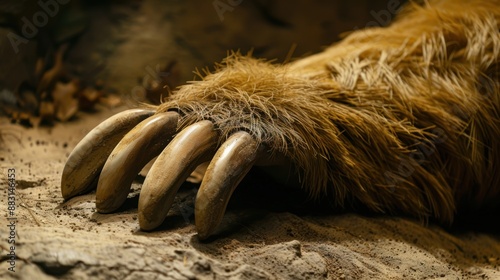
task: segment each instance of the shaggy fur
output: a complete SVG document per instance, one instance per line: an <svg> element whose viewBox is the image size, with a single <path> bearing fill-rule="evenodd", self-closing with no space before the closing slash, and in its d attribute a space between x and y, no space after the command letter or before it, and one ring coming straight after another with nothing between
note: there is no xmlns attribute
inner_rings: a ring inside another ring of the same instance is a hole
<svg viewBox="0 0 500 280"><path fill-rule="evenodd" d="M377 212L406 214L424 219L432 218L449 224L458 210L476 210L482 207L497 207L500 200L500 72L499 65L500 43L499 23L500 17L500 2L493 0L437 0L419 4L409 4L390 27L356 31L321 53L284 65L276 65L237 54L230 55L213 73L180 88L165 100L157 111L177 110L182 114L181 127L206 119L213 121L220 133L222 141L235 131L246 130L272 152L284 153L301 172L303 186L315 197L331 196L338 207L358 201Z"/></svg>

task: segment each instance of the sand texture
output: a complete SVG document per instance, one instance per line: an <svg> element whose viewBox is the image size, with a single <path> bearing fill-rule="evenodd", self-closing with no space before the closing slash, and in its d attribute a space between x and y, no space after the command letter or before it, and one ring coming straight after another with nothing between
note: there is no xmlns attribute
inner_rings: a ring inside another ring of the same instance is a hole
<svg viewBox="0 0 500 280"><path fill-rule="evenodd" d="M105 118L123 109L102 109L93 114L78 113L79 119L66 123L57 123L54 127L28 128L10 124L7 119L0 119L2 140L0 148L1 191L0 208L1 217L0 230L1 258L0 279L245 279L500 279L500 235L472 230L448 231L434 225L423 226L418 222L398 217L372 217L353 213L332 215L302 214L276 209L264 204L288 195L285 190L265 202L259 203L260 197L234 198L244 201L229 207L217 238L204 243L199 241L194 226L193 203L197 185L189 184L179 192L173 207L161 228L152 232L143 232L138 229L137 208L140 182L135 183L126 203L117 213L103 215L95 212L95 192L64 202L60 192L60 178L65 161L72 149L89 130ZM15 168L17 186L15 195L16 205L15 272L9 271L9 224L7 208L7 175L10 168ZM266 196L265 190L258 195Z"/></svg>

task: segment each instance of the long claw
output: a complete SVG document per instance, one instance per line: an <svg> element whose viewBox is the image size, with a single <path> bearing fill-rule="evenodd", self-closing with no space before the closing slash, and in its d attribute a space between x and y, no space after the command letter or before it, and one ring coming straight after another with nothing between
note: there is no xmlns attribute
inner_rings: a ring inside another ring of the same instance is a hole
<svg viewBox="0 0 500 280"><path fill-rule="evenodd" d="M151 110L135 109L131 109L117 114L104 121L87 134L77 145L72 152L69 157L63 171L61 181L61 188L62 196L66 199L89 191L94 187L100 172L106 160L113 149L123 136L139 123L155 113Z"/></svg>
<svg viewBox="0 0 500 280"><path fill-rule="evenodd" d="M198 235L200 239L206 239L215 229L220 224L226 209L229 200L234 190L256 161L258 150L258 145L251 135L246 132L240 131L228 138L217 151L206 172L200 188L197 194L195 206L195 222Z"/></svg>
<svg viewBox="0 0 500 280"><path fill-rule="evenodd" d="M159 226L165 218L174 200L174 198L180 186L194 169L201 163L210 159L215 152L218 135L210 121L201 121L190 126L181 131L172 141L158 157L147 175L140 194L138 208L140 228L144 230L151 230Z"/></svg>
<svg viewBox="0 0 500 280"><path fill-rule="evenodd" d="M99 212L104 213L112 212L121 206L127 198L132 182L139 172L146 164L160 153L171 140L176 131L178 117L178 113L174 112L158 113L143 121L125 135L112 152L105 163L99 178L96 195L96 207Z"/></svg>

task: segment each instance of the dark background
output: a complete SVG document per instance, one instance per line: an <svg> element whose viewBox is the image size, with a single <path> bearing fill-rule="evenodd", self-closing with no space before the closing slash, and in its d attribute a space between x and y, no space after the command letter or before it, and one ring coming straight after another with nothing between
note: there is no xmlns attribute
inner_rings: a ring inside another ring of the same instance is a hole
<svg viewBox="0 0 500 280"><path fill-rule="evenodd" d="M53 120L70 120L77 110L89 110L112 92L124 100L143 101L158 103L166 85L170 89L195 78L193 71L197 68L211 67L225 57L228 50L239 50L243 53L253 50L253 56L284 62L289 57L296 59L319 51L341 38L341 34L369 26L388 24L396 16L390 12L393 7L402 7L404 0L305 1L295 0L193 0L189 1L175 0L111 1L56 0L24 1L9 0L0 2L0 101L3 113L18 121L31 125ZM57 55L63 59L61 65L57 65Z"/></svg>

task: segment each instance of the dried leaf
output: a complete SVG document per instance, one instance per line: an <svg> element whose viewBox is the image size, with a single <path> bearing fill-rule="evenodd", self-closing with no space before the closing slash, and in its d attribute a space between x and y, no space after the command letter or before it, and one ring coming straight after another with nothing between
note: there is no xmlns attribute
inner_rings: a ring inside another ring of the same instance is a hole
<svg viewBox="0 0 500 280"><path fill-rule="evenodd" d="M40 79L40 81L37 86L37 93L41 93L45 91L50 90L54 84L59 78L62 74L64 70L63 56L67 48L67 44L66 44L59 47L55 54L54 64L53 67L45 72Z"/></svg>
<svg viewBox="0 0 500 280"><path fill-rule="evenodd" d="M94 88L88 87L81 91L81 92L79 96L79 105L80 109L85 110L89 110L93 108L95 104L99 101L99 99L102 95L101 91Z"/></svg>
<svg viewBox="0 0 500 280"><path fill-rule="evenodd" d="M55 111L55 115L57 119L61 121L65 121L71 118L78 110L78 100L76 97L79 90L79 84L77 80L73 80L68 83L57 82L54 89L52 93L52 97L54 101Z"/></svg>
<svg viewBox="0 0 500 280"><path fill-rule="evenodd" d="M54 104L52 102L46 101L42 101L40 104L39 110L39 114L40 118L47 120L52 120L54 116L55 112Z"/></svg>
<svg viewBox="0 0 500 280"><path fill-rule="evenodd" d="M29 117L29 122L33 127L37 128L40 124L42 120L42 118L38 116L33 116L33 115Z"/></svg>
<svg viewBox="0 0 500 280"><path fill-rule="evenodd" d="M108 95L110 96L102 97L98 101L102 104L110 108L113 108L118 106L122 104L122 100L119 96L113 95Z"/></svg>
<svg viewBox="0 0 500 280"><path fill-rule="evenodd" d="M35 113L39 105L38 102L37 97L36 97L34 92L30 90L25 90L21 92L20 92L18 96L18 100L17 100L19 108L22 108L23 111L27 111L30 112Z"/></svg>

